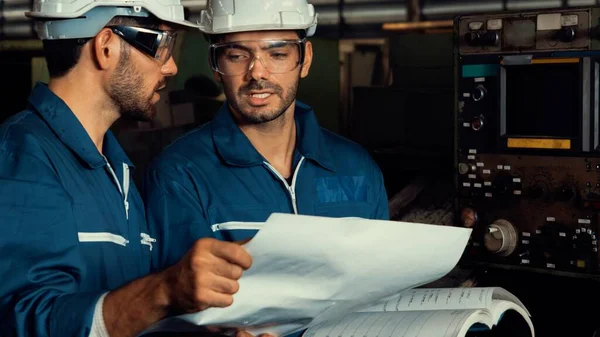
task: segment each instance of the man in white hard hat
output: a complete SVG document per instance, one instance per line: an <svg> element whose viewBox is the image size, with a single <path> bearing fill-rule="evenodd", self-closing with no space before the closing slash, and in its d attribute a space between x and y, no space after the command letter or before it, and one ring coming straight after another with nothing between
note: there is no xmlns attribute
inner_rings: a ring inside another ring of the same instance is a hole
<svg viewBox="0 0 600 337"><path fill-rule="evenodd" d="M162 272L149 275L151 251L162 239L148 234L142 198L131 181L133 166L108 128L119 118L151 119L166 77L176 75L177 68L171 56L177 30L194 25L184 20L183 9L178 0L38 0L28 15L35 19L38 33L44 44L50 76L49 84L38 83L30 94L27 108L0 125L0 323L0 336L27 337L86 337L91 336L132 337L166 316L231 305L242 271L251 266L251 258L241 245L210 239L196 241L177 264Z"/></svg>
<svg viewBox="0 0 600 337"><path fill-rule="evenodd" d="M256 231L242 226L226 226L230 221L263 222L275 211L320 216L389 219L388 200L381 172L367 152L356 144L320 127L310 106L295 100L300 80L308 75L313 56L313 47L307 39L315 33L317 17L313 6L304 0L275 1L259 0L223 0L209 2L201 17L201 29L210 39L210 62L216 79L223 85L227 100L213 120L179 139L159 155L147 172L144 188L150 232L163 238L154 251L156 267L160 269L173 265L198 238L206 237L232 241L252 238ZM328 235L325 231L314 235ZM339 97L322 97L335 100Z"/></svg>

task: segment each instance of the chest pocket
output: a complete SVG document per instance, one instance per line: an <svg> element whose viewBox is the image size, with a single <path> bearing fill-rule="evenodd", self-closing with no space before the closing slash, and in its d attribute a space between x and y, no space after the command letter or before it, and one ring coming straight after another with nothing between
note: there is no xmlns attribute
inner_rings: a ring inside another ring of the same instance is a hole
<svg viewBox="0 0 600 337"><path fill-rule="evenodd" d="M355 217L370 218L373 213L373 201L369 200L369 192L371 187L368 185L365 176L334 176L330 177L325 177L315 178L314 183L317 198L314 205L315 215L321 216L338 217Z"/></svg>
<svg viewBox="0 0 600 337"><path fill-rule="evenodd" d="M127 247L131 245L130 238L126 238L124 234L117 231L109 216L101 213L94 205L78 203L72 207L77 225L77 232L79 243L79 248L88 270L85 279L82 280L81 286L92 290L101 287L115 288L126 278L125 271L117 267L123 265L122 257L130 255Z"/></svg>
<svg viewBox="0 0 600 337"><path fill-rule="evenodd" d="M259 205L238 205L234 206L226 205L212 206L208 210L209 221L214 231L215 237L228 241L239 241L251 238L256 234L257 230L252 226L245 228L237 225L228 227L227 223L244 222L264 222L272 213L278 209L277 206ZM221 225L219 229L215 228L215 225Z"/></svg>

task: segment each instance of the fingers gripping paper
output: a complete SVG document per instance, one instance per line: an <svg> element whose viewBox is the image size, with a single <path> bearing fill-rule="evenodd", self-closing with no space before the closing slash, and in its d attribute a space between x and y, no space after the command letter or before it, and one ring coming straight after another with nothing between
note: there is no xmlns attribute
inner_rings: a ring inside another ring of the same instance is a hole
<svg viewBox="0 0 600 337"><path fill-rule="evenodd" d="M258 233L245 247L253 258L253 266L239 279L240 289L234 296L234 303L226 308L211 308L198 313L183 315L162 323L159 330L172 330L179 320L187 326L209 326L241 328L254 334L267 333L278 335L288 334L364 308L382 299L411 288L437 280L449 272L457 264L471 233L471 229L401 222L352 218L331 218L285 214L273 214L261 227ZM243 223L239 223L236 228L243 227Z"/></svg>

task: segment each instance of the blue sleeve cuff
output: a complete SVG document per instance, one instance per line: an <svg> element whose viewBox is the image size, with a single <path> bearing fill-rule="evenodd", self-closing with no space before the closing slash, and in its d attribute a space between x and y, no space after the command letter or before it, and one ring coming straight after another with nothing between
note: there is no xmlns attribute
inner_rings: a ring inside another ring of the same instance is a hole
<svg viewBox="0 0 600 337"><path fill-rule="evenodd" d="M61 295L55 299L52 311L49 320L50 336L65 336L90 337L94 320L94 313L98 303L102 298L102 293L77 293ZM38 324L43 324L44 322L38 320Z"/></svg>

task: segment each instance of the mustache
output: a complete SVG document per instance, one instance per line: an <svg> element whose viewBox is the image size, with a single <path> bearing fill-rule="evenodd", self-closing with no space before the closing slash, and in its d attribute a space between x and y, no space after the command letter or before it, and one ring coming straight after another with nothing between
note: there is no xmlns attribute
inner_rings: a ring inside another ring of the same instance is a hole
<svg viewBox="0 0 600 337"><path fill-rule="evenodd" d="M283 92L283 91L282 87L276 84L263 80L259 81L253 80L247 84L243 86L239 89L240 94L244 94L254 90L268 90L272 91L278 95L281 96Z"/></svg>

